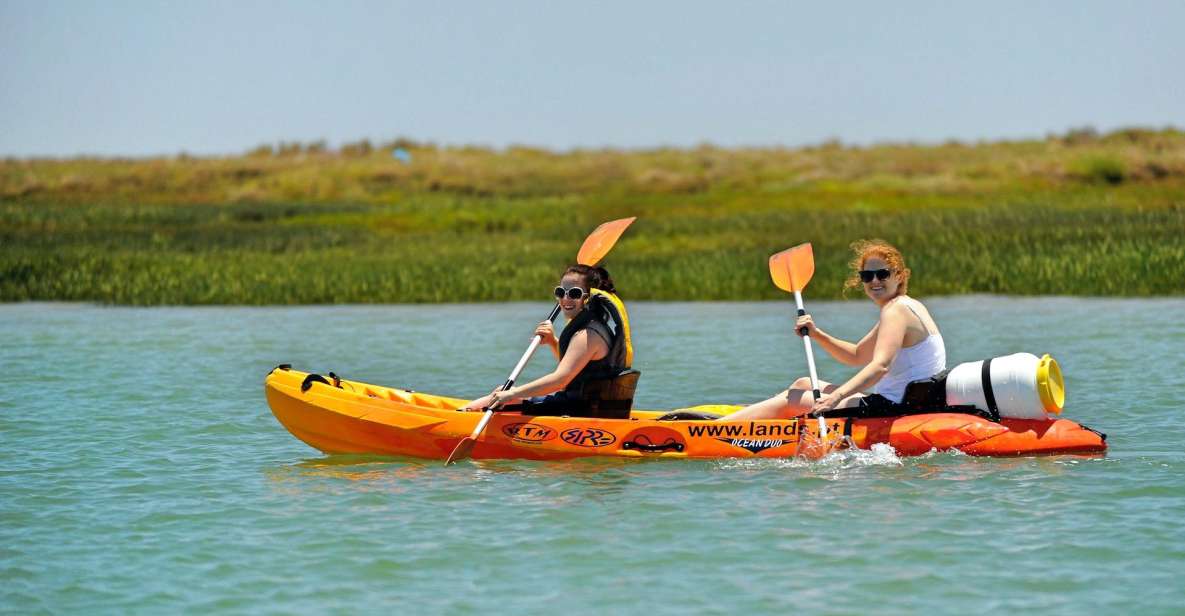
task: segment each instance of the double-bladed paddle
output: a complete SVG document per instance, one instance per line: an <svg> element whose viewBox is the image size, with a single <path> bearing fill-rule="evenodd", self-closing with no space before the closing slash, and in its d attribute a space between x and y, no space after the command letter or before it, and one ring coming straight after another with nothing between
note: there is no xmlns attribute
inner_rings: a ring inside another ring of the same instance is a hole
<svg viewBox="0 0 1185 616"><path fill-rule="evenodd" d="M776 286L783 290L794 294L798 316L806 315L802 298L802 292L814 274L813 246L808 242L772 255L769 260L769 266L771 277ZM821 396L811 342L808 330L805 326L799 330L804 342L814 400L818 401ZM819 437L825 442L827 433L824 416L818 415ZM799 430L799 451L803 453L802 440L806 430Z"/></svg>
<svg viewBox="0 0 1185 616"><path fill-rule="evenodd" d="M626 229L637 217L631 217L602 223L586 239L578 252L577 263L593 267L609 252ZM493 415L493 407L486 407L483 411L483 415L470 436L461 440L446 460L446 465L468 456ZM511 388L541 342L542 337L536 334L520 359L499 391L505 391ZM554 322L561 310L558 300L547 319Z"/></svg>

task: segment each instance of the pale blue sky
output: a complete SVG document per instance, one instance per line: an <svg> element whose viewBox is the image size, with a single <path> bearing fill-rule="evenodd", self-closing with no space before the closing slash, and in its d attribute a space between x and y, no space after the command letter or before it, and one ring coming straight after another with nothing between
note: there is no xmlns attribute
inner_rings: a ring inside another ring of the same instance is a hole
<svg viewBox="0 0 1185 616"><path fill-rule="evenodd" d="M804 145L835 137L849 143L1031 138L1088 124L1104 129L1133 125L1185 127L1185 1L1159 2L641 2L275 2L241 1L103 2L0 0L0 155L238 153L264 142L325 139L332 145L365 137L378 141L400 136L451 144L534 144L553 148L685 146L707 141L722 145Z"/></svg>

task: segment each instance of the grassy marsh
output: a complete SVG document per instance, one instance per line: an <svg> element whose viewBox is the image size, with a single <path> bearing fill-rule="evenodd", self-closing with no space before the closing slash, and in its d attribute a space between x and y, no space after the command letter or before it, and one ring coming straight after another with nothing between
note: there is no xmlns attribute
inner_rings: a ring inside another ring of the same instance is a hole
<svg viewBox="0 0 1185 616"><path fill-rule="evenodd" d="M318 144L260 149L236 158L3 160L0 169L0 301L72 300L127 304L252 304L546 300L553 279L596 223L619 216L640 216L606 261L626 298L676 300L779 298L765 271L767 255L797 242L813 241L818 269L809 293L816 298L839 297L851 240L878 236L900 245L915 273L910 289L918 294L996 293L1145 296L1180 294L1185 272L1185 133L1168 129L1119 131L1102 136L1086 130L1034 141L963 144L848 147L837 144L795 149L661 149L641 151L450 148L415 143L351 144L334 152ZM411 153L407 164L390 156L394 146Z"/></svg>

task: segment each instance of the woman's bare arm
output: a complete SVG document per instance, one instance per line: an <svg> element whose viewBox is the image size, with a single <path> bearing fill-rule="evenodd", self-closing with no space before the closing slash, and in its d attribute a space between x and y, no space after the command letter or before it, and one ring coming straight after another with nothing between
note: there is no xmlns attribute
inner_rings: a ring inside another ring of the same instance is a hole
<svg viewBox="0 0 1185 616"><path fill-rule="evenodd" d="M502 394L499 398L523 398L547 394L562 390L591 361L605 356L608 352L608 347L600 336L590 335L588 330L583 330L576 333L572 338L565 354L554 371L540 378L520 386L513 387Z"/></svg>
<svg viewBox="0 0 1185 616"><path fill-rule="evenodd" d="M871 360L872 348L875 343L877 330L877 325L857 343L852 343L835 337L820 329L816 326L810 336L817 341L819 345L835 359L842 364L850 366L861 366L866 364Z"/></svg>
<svg viewBox="0 0 1185 616"><path fill-rule="evenodd" d="M871 357L867 364L855 375L836 390L837 397L841 399L871 387L881 380L888 372L891 364L903 346L908 320L901 305L894 305L883 311L879 322L869 334L862 339L860 345L868 346Z"/></svg>

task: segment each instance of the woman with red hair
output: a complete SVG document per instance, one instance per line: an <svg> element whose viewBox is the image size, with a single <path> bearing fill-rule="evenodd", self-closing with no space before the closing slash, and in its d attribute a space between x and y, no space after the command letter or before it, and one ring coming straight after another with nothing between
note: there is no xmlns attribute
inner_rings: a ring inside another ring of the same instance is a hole
<svg viewBox="0 0 1185 616"><path fill-rule="evenodd" d="M906 386L913 381L927 379L946 369L946 355L942 336L928 310L917 300L906 295L910 273L899 250L883 240L862 240L851 244L856 257L851 262L853 271L844 288L862 287L865 293L880 309L879 321L862 339L854 343L834 337L817 326L809 314L798 317L795 327L796 334L806 327L812 340L840 363L863 367L851 379L839 385L819 381L821 397L815 401L809 377L798 378L787 391L726 416L722 420L785 418L803 415L809 412L820 413L839 408L891 409L901 404Z"/></svg>

